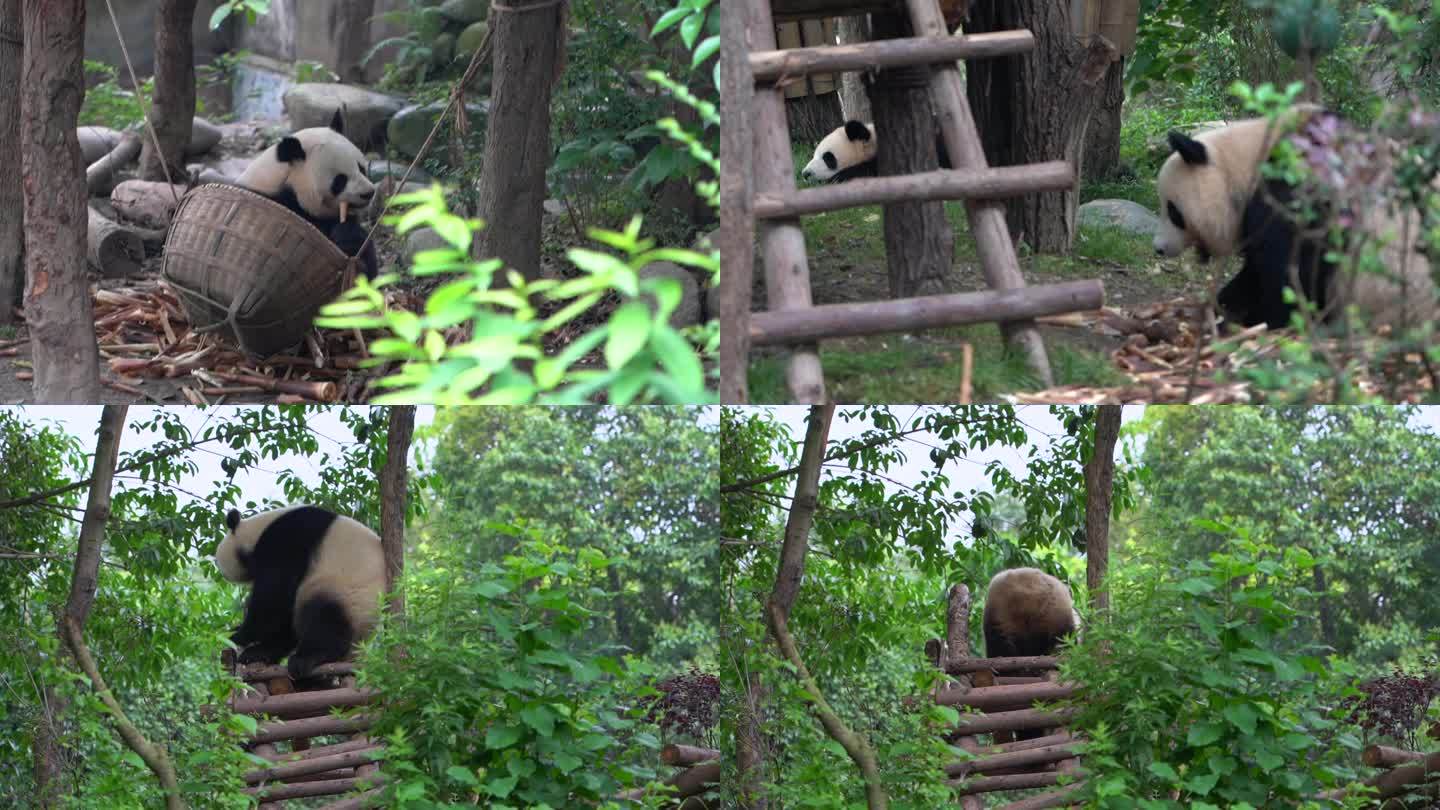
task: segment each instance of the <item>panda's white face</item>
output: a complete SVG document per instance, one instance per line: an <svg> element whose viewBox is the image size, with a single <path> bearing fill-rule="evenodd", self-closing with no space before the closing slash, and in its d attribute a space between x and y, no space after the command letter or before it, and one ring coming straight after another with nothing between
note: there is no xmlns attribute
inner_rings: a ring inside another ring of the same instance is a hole
<svg viewBox="0 0 1440 810"><path fill-rule="evenodd" d="M375 187L365 174L363 153L343 134L343 122L338 111L330 126L304 129L289 135L255 159L237 181L240 185L263 194L275 195L287 188L293 191L300 205L313 217L338 220L341 201L356 211L369 205L375 195Z"/></svg>
<svg viewBox="0 0 1440 810"><path fill-rule="evenodd" d="M215 558L218 568L227 580L241 584L251 582L254 576L247 561L264 531L276 518L295 507L291 507L261 513L243 519L237 510L231 509L226 516L227 533L217 548Z"/></svg>
<svg viewBox="0 0 1440 810"><path fill-rule="evenodd" d="M803 179L816 182L828 182L842 172L875 159L878 147L873 126L852 120L830 133L817 144L812 158L801 172Z"/></svg>

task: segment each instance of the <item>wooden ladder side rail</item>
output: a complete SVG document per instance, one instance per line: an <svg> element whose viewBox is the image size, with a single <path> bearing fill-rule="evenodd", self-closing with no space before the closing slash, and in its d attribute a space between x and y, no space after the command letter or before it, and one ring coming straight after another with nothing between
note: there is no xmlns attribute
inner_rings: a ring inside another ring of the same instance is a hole
<svg viewBox="0 0 1440 810"><path fill-rule="evenodd" d="M798 218L765 220L758 225L760 247L765 270L768 311L808 310L813 304L804 235ZM756 92L752 103L754 135L754 191L758 194L776 194L787 196L796 192L795 173L782 92L778 88L770 87ZM794 345L788 357L785 370L786 385L795 404L822 404L827 398L817 343ZM742 7L748 10L749 43L753 49L767 52L778 49L768 0L744 0Z"/></svg>
<svg viewBox="0 0 1440 810"><path fill-rule="evenodd" d="M1099 308L1103 303L1103 284L1098 280L1082 280L1010 289L934 295L890 300L821 305L802 310L768 311L751 314L749 337L752 345L807 344L826 338L854 337L994 322L999 318L1012 321Z"/></svg>
<svg viewBox="0 0 1440 810"><path fill-rule="evenodd" d="M752 305L755 247L755 222L753 212L753 140L751 112L755 87L746 56L746 11L742 5L732 0L721 11L721 72L722 76L721 115L724 123L721 134L721 208L723 212L718 241L722 266L720 289L720 401L727 404L748 403L749 325Z"/></svg>
<svg viewBox="0 0 1440 810"><path fill-rule="evenodd" d="M969 107L964 80L953 63L932 65L930 84L932 100L952 166L956 169L983 169L988 167L972 112ZM994 290L1015 289L1025 285L1002 205L993 201L968 200L966 204L971 230L988 286ZM1045 346L1034 320L1000 322L1001 333L1011 346L1021 351L1045 388L1053 387L1053 379ZM937 0L905 0L916 37L938 37L948 35Z"/></svg>
<svg viewBox="0 0 1440 810"><path fill-rule="evenodd" d="M845 183L801 189L788 193L762 193L755 196L753 214L758 219L783 219L868 205L910 200L1001 199L1042 191L1058 191L1073 188L1075 179L1071 165L1064 160L1008 167L958 170L938 170L898 176L857 179Z"/></svg>
<svg viewBox="0 0 1440 810"><path fill-rule="evenodd" d="M824 73L856 71L923 64L951 63L964 59L980 59L1025 53L1034 49L1033 33L1024 29L958 36L900 38L845 45L834 45L751 52L748 61L755 83L774 83L785 78Z"/></svg>

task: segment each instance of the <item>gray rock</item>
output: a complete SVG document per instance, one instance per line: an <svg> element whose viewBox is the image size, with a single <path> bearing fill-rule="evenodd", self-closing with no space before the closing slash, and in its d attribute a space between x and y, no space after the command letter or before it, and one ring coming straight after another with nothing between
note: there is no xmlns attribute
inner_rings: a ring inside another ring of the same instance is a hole
<svg viewBox="0 0 1440 810"><path fill-rule="evenodd" d="M410 232L406 235L403 253L404 262L407 267L413 264L414 258L421 251L451 247L450 243L444 240L438 233L428 228L422 228Z"/></svg>
<svg viewBox="0 0 1440 810"><path fill-rule="evenodd" d="M1080 206L1077 213L1077 222L1082 227L1103 227L1118 228L1129 233L1148 236L1153 235L1158 227L1159 219L1155 214L1143 206L1130 200L1114 199L1110 200L1095 200Z"/></svg>
<svg viewBox="0 0 1440 810"><path fill-rule="evenodd" d="M455 55L456 35L447 32L441 34L434 38L431 53L433 65L437 68L443 68L451 62Z"/></svg>
<svg viewBox="0 0 1440 810"><path fill-rule="evenodd" d="M397 181L404 177L409 164L384 160L370 160L367 166L367 175L374 183L391 176ZM432 177L421 168L417 166L410 173L408 181L417 184L430 184Z"/></svg>
<svg viewBox="0 0 1440 810"><path fill-rule="evenodd" d="M416 156L439 116L446 106L446 102L436 102L423 106L413 105L403 108L390 119L387 131L387 143L402 155L412 158ZM489 105L488 101L479 101L466 104L474 145L478 147L486 127ZM442 148L432 147L428 157L444 161L448 156L448 149L443 147L443 141L436 140Z"/></svg>
<svg viewBox="0 0 1440 810"><path fill-rule="evenodd" d="M122 136L121 132L111 128L99 126L83 126L77 128L77 135L84 160L87 165L94 162L109 153L119 142Z"/></svg>
<svg viewBox="0 0 1440 810"><path fill-rule="evenodd" d="M469 58L481 46L488 31L488 24L482 21L470 24L460 34L455 43L456 56Z"/></svg>
<svg viewBox="0 0 1440 810"><path fill-rule="evenodd" d="M446 0L439 7L440 13L449 19L462 24L468 25L485 19L489 5L489 0Z"/></svg>
<svg viewBox="0 0 1440 810"><path fill-rule="evenodd" d="M652 278L673 278L682 286L682 295L680 303L670 316L669 323L673 328L679 329L700 323L702 310L699 286L691 272L673 262L662 261L651 263L640 270L638 274L641 281Z"/></svg>
<svg viewBox="0 0 1440 810"><path fill-rule="evenodd" d="M566 211L564 204L560 200L551 198L543 201L542 206L544 213L551 216L563 216Z"/></svg>
<svg viewBox="0 0 1440 810"><path fill-rule="evenodd" d="M190 142L186 150L186 157L194 157L208 153L220 143L222 136L221 130L216 126L205 119L197 117L193 119Z"/></svg>
<svg viewBox="0 0 1440 810"><path fill-rule="evenodd" d="M377 136L383 133L387 124L404 106L403 99L349 85L334 83L309 83L292 86L284 95L284 109L293 129L328 126L336 110L343 106L347 136L363 150L377 143Z"/></svg>

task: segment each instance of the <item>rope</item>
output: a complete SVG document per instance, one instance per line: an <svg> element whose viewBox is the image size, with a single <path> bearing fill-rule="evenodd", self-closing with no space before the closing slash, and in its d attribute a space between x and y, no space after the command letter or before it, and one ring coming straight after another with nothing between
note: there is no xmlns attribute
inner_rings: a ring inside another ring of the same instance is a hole
<svg viewBox="0 0 1440 810"><path fill-rule="evenodd" d="M414 170L427 153L446 118L463 94L464 89L476 74L482 61L488 59L492 46L492 38L493 30L488 27L480 46L475 52L463 75L452 88L449 102L439 116L415 157L407 168L396 188L403 188ZM389 208L393 193L385 198L385 202L355 256L350 257L347 274L352 274L360 256L371 242ZM545 3L564 2L567 0L541 0Z"/></svg>
<svg viewBox="0 0 1440 810"><path fill-rule="evenodd" d="M532 3L509 6L496 2L491 2L491 9L499 11L521 13L549 8L569 1L567 0L537 0L537 2Z"/></svg>
<svg viewBox="0 0 1440 810"><path fill-rule="evenodd" d="M168 164L149 116L149 108L129 56L123 36L120 31L111 0L105 0L107 8L133 87L142 107L142 116L146 129L149 133L172 196L172 200L178 203L179 197L175 190L175 184L170 174Z"/></svg>

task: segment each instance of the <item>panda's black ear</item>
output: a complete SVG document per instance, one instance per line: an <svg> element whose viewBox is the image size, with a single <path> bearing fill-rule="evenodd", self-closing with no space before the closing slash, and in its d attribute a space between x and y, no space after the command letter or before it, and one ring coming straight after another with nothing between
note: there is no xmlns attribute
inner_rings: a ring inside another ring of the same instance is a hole
<svg viewBox="0 0 1440 810"><path fill-rule="evenodd" d="M292 163L305 160L306 156L305 150L299 140L292 136L285 136L277 146L277 160L286 163Z"/></svg>
<svg viewBox="0 0 1440 810"><path fill-rule="evenodd" d="M338 133L344 134L344 125L343 106L336 110L329 125L331 129Z"/></svg>
<svg viewBox="0 0 1440 810"><path fill-rule="evenodd" d="M871 137L871 133L868 127L858 121L853 120L845 122L845 130L847 138L852 141L868 141Z"/></svg>
<svg viewBox="0 0 1440 810"><path fill-rule="evenodd" d="M226 514L226 525L229 530L233 532L236 529L240 522L241 517L239 511L233 508Z"/></svg>
<svg viewBox="0 0 1440 810"><path fill-rule="evenodd" d="M1168 136L1168 141L1175 153L1179 154L1184 162L1191 165L1204 165L1208 163L1208 156L1206 148L1202 143L1177 131L1171 131Z"/></svg>

